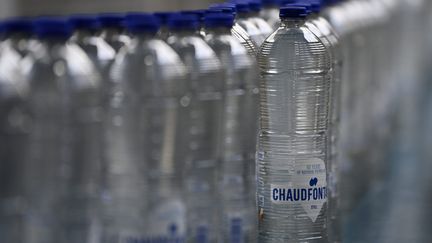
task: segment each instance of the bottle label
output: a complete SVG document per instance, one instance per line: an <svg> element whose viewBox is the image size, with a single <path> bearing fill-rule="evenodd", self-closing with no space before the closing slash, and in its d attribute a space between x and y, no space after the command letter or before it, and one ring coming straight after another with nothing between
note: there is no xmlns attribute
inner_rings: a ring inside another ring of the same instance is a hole
<svg viewBox="0 0 432 243"><path fill-rule="evenodd" d="M315 222L324 204L327 200L327 189L326 170L324 161L320 159L315 158L307 161L303 161L295 165L295 173L292 178L292 181L285 184L271 184L271 202L275 204L291 205L296 204L300 204L304 209L307 214L312 221Z"/></svg>

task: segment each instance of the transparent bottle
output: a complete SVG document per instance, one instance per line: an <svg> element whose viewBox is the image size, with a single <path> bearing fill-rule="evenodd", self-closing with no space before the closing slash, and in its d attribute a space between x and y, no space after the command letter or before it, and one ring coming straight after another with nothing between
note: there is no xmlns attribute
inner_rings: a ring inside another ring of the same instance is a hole
<svg viewBox="0 0 432 243"><path fill-rule="evenodd" d="M342 237L340 229L341 227L340 217L339 178L340 163L339 152L339 139L340 117L341 88L342 82L342 72L343 58L338 35L328 21L320 15L321 4L317 2L313 2L310 4L311 14L309 20L304 24L313 34L319 38L328 51L331 57L331 71L329 72L330 78L330 90L331 92L329 128L328 157L328 215L328 224L329 240L332 242L340 242Z"/></svg>
<svg viewBox="0 0 432 243"><path fill-rule="evenodd" d="M276 0L262 0L263 9L260 13L261 18L263 18L275 31L280 25L279 10L281 2L282 1Z"/></svg>
<svg viewBox="0 0 432 243"><path fill-rule="evenodd" d="M31 32L31 22L19 19L10 19L1 23L1 34L4 39L0 46L0 142L1 146L0 153L0 233L2 241L24 243L24 234L23 225L26 213L24 183L25 154L30 125L29 113L26 104L28 97L28 85L22 71L21 65L23 56L27 51L27 38ZM16 43L21 41L21 45Z"/></svg>
<svg viewBox="0 0 432 243"><path fill-rule="evenodd" d="M261 114L257 156L259 227L258 232L258 242L327 242L327 217L326 213L327 201L327 147L329 131L330 95L330 82L328 75L331 67L330 58L323 43L309 30L304 25L307 11L304 7L289 6L281 8L281 27L267 39L261 48L261 52L258 59L261 71L260 110Z"/></svg>
<svg viewBox="0 0 432 243"><path fill-rule="evenodd" d="M236 20L235 22L241 26L246 32L250 37L254 44L257 50L259 48L267 37L267 35L262 32L257 25L255 19L251 18L251 11L250 7L248 3L235 3L236 13Z"/></svg>
<svg viewBox="0 0 432 243"><path fill-rule="evenodd" d="M166 42L178 53L188 69L188 79L191 95L191 114L189 128L188 152L184 169L184 189L187 205L188 242L217 242L218 232L217 207L215 203L218 199L217 195L216 178L219 159L221 130L223 118L223 90L225 82L221 64L215 53L199 34L199 20L196 15L184 14L172 15L169 21L169 27L171 35Z"/></svg>
<svg viewBox="0 0 432 243"><path fill-rule="evenodd" d="M218 13L210 13L206 15L205 22L207 35L206 38L207 43L213 48L220 59L225 70L225 81L223 94L225 100L223 120L223 125L221 136L221 149L218 182L218 194L220 202L221 212L221 218L219 223L221 235L220 242L255 242L255 226L254 213L249 206L247 190L248 185L244 177L246 165L244 146L244 108L246 97L246 92L245 88L248 83L253 81L255 77L253 71L254 59L249 55L247 51L236 38L231 35L231 29L234 23L234 18L232 14Z"/></svg>
<svg viewBox="0 0 432 243"><path fill-rule="evenodd" d="M109 70L111 66L114 61L116 54L116 50L97 34L101 27L100 23L96 15L72 15L69 19L69 21L72 26L74 30L71 40L82 48L92 60L99 69L105 80L108 78Z"/></svg>
<svg viewBox="0 0 432 243"><path fill-rule="evenodd" d="M185 10L180 12L183 14L187 14L196 16L198 18L199 26L199 34L204 38L206 34L205 31L204 20L205 14L207 10L201 9L197 10Z"/></svg>
<svg viewBox="0 0 432 243"><path fill-rule="evenodd" d="M38 38L38 42L31 46L32 56L23 60L22 67L28 80L30 88L28 103L28 108L31 115L31 127L27 144L25 171L24 182L25 180L27 214L25 238L24 242L35 243L66 242L93 242L98 239L100 226L99 219L98 202L100 193L101 139L101 120L102 116L100 88L101 82L97 69L85 52L76 44L68 42L72 29L65 19L50 17L35 19L35 34Z"/></svg>
<svg viewBox="0 0 432 243"><path fill-rule="evenodd" d="M105 140L107 155L105 164L103 205L104 209L104 235L103 242L153 242L158 240L169 242L183 242L185 237L186 206L183 199L181 170L184 165L188 140L189 111L190 101L186 70L179 56L163 41L156 36L160 25L155 16L147 14L129 14L126 18L126 26L133 37L129 45L120 52L112 68L112 79L114 83L107 109L108 113L105 126L107 133Z"/></svg>
<svg viewBox="0 0 432 243"><path fill-rule="evenodd" d="M157 12L153 14L158 18L158 19L160 23L160 28L158 32L158 36L163 40L167 40L167 39L169 36L170 35L168 27L168 21L169 17L174 13L172 12Z"/></svg>
<svg viewBox="0 0 432 243"><path fill-rule="evenodd" d="M271 34L274 32L273 28L262 18L260 14L263 9L263 5L262 5L261 1L251 0L250 2L249 0L250 15L250 19L257 27L261 34L264 38L265 39Z"/></svg>
<svg viewBox="0 0 432 243"><path fill-rule="evenodd" d="M238 39L243 46L247 49L249 54L254 57L256 56L258 48L251 38L251 37L247 32L239 23L235 22L231 30L232 35ZM207 10L207 13L218 13L220 12L230 14L236 14L236 9L234 4L224 3L226 4L215 4L210 6L209 10Z"/></svg>
<svg viewBox="0 0 432 243"><path fill-rule="evenodd" d="M99 14L98 18L101 28L99 35L103 39L118 53L121 48L128 45L130 41L130 38L127 33L125 27L125 18L124 14L110 13Z"/></svg>
<svg viewBox="0 0 432 243"><path fill-rule="evenodd" d="M12 18L3 21L1 27L0 34L3 40L3 43L16 51L22 58L29 54L30 54L30 46L33 40L32 35L32 23L30 19L26 18Z"/></svg>

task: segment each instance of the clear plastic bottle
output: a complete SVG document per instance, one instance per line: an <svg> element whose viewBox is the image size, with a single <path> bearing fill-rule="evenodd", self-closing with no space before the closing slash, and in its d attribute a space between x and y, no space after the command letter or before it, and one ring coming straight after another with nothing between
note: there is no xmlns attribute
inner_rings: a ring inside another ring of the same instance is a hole
<svg viewBox="0 0 432 243"><path fill-rule="evenodd" d="M98 15L98 19L101 26L101 30L99 35L118 53L121 48L128 45L130 41L130 38L127 33L125 27L125 19L124 21L125 16L123 14L113 13L105 13Z"/></svg>
<svg viewBox="0 0 432 243"><path fill-rule="evenodd" d="M184 242L186 230L186 210L182 190L181 170L184 165L188 141L189 109L191 99L188 93L189 89L186 77L186 69L178 55L163 41L157 37L159 22L153 14L127 14L126 25L133 37L129 45L120 52L112 68L112 79L114 83L111 94L106 122L107 137L105 142L109 153L105 165L104 179L105 183L104 212L104 235L103 242L152 242L156 241L173 242Z"/></svg>
<svg viewBox="0 0 432 243"><path fill-rule="evenodd" d="M327 201L327 147L329 131L330 95L330 82L328 75L331 67L330 58L323 43L309 30L304 25L307 11L304 7L289 6L280 9L281 27L265 41L262 47L258 60L261 70L260 110L261 114L257 156L259 226L258 233L258 242L327 242L327 217L326 213Z"/></svg>
<svg viewBox="0 0 432 243"><path fill-rule="evenodd" d="M236 20L235 22L241 26L246 32L250 37L254 44L257 50L259 48L267 37L267 35L263 33L262 32L257 25L255 20L251 18L251 10L249 5L250 4L241 2L242 3L235 3L236 13Z"/></svg>
<svg viewBox="0 0 432 243"><path fill-rule="evenodd" d="M173 13L174 12L155 12L154 14L158 19L160 23L160 28L158 32L158 37L163 40L167 40L167 39L169 36L170 35L168 27L168 20Z"/></svg>
<svg viewBox="0 0 432 243"><path fill-rule="evenodd" d="M245 86L255 78L253 70L254 64L254 59L249 55L247 51L235 37L231 35L231 29L234 24L234 17L232 14L220 13L210 13L206 15L205 22L207 35L206 40L216 53L220 59L225 70L225 82L223 91L225 102L223 120L224 118L221 136L221 151L218 182L219 192L218 194L221 208L221 221L219 221L221 237L220 242L255 242L255 221L254 213L249 206L247 190L248 185L244 178L246 165L244 149L244 109L246 94Z"/></svg>
<svg viewBox="0 0 432 243"><path fill-rule="evenodd" d="M27 53L27 39L23 36L30 36L31 30L31 22L19 19L10 19L1 23L0 32L4 40L0 45L0 142L1 146L0 151L0 234L3 242L11 242L24 243L24 232L22 226L24 222L26 213L25 209L24 190L24 177L26 142L28 138L29 130L30 126L28 110L26 104L28 97L28 84L22 72L21 63L23 53ZM25 43L17 44L21 41Z"/></svg>
<svg viewBox="0 0 432 243"><path fill-rule="evenodd" d="M196 16L198 18L199 26L199 34L204 38L206 34L205 31L204 20L205 14L207 10L201 9L197 10L185 10L180 12L183 14L187 14Z"/></svg>
<svg viewBox="0 0 432 243"><path fill-rule="evenodd" d="M251 37L247 32L239 23L235 22L231 30L232 35L238 39L243 46L247 49L249 54L254 57L256 56L258 48L251 38ZM226 4L219 4L211 5L207 13L216 13L221 12L229 14L233 14L236 15L236 9L234 4L224 3Z"/></svg>
<svg viewBox="0 0 432 243"><path fill-rule="evenodd" d="M263 9L262 3L260 1L254 0L250 0L248 4L249 4L250 12L250 19L257 27L261 34L264 38L265 39L271 34L274 32L273 28L262 18L260 14Z"/></svg>
<svg viewBox="0 0 432 243"><path fill-rule="evenodd" d="M217 55L199 34L199 20L196 15L186 14L174 14L169 21L169 28L171 35L166 42L178 53L188 69L188 78L191 94L191 115L189 127L189 133L188 150L184 168L184 190L187 201L187 208L188 242L198 243L203 242L217 242L218 233L217 208L215 203L218 199L217 194L216 180L220 148L220 139L223 115L223 108L224 102L222 93L225 83L222 67Z"/></svg>
<svg viewBox="0 0 432 243"><path fill-rule="evenodd" d="M24 60L22 66L29 83L30 89L28 101L28 108L31 115L31 127L29 135L24 179L26 192L27 212L25 242L31 243L78 242L93 242L98 240L99 228L98 209L101 157L100 149L101 143L101 99L100 90L101 80L97 69L85 52L77 45L68 41L72 31L71 27L65 19L52 17L47 17L34 20L35 33L39 41L32 46L32 55Z"/></svg>
<svg viewBox="0 0 432 243"><path fill-rule="evenodd" d="M340 166L339 155L339 137L340 115L340 111L342 76L342 53L338 36L328 21L320 15L321 4L317 2L311 2L310 6L311 14L309 19L304 25L320 39L331 55L331 70L329 73L331 80L331 104L329 131L330 129L328 152L328 217L329 221L328 224L329 240L332 242L341 242L340 222L339 187L338 183L339 183L338 177Z"/></svg>
<svg viewBox="0 0 432 243"><path fill-rule="evenodd" d="M81 47L93 61L100 71L102 75L107 76L104 79L108 78L109 70L115 58L116 54L116 50L97 34L101 26L99 21L95 15L72 15L69 19L69 21L72 26L74 30L73 36L71 37L71 41L75 43Z"/></svg>
<svg viewBox="0 0 432 243"><path fill-rule="evenodd" d="M262 0L263 9L260 13L261 18L263 18L275 31L280 25L279 10L281 2L280 0Z"/></svg>
<svg viewBox="0 0 432 243"><path fill-rule="evenodd" d="M3 43L13 49L23 58L30 53L30 46L32 42L32 23L30 19L26 18L14 18L3 21L0 31L3 39Z"/></svg>

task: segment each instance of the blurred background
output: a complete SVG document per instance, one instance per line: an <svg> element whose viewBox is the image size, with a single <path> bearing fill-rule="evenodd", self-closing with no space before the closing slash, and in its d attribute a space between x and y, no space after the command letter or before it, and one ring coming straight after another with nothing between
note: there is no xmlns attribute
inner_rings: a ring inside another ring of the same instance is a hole
<svg viewBox="0 0 432 243"><path fill-rule="evenodd" d="M0 17L10 17L20 15L33 16L43 14L67 14L80 12L82 13L122 11L164 11L184 9L195 9L206 8L210 3L223 2L220 0L120 0L54 0L1 0L0 5Z"/></svg>

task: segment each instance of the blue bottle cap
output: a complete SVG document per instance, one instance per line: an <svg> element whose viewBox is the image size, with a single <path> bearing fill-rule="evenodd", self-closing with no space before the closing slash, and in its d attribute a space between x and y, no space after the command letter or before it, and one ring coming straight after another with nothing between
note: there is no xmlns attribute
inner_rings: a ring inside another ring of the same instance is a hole
<svg viewBox="0 0 432 243"><path fill-rule="evenodd" d="M312 8L310 3L306 1L302 0L304 1L299 0L301 1L296 1L295 3L283 5L286 6L295 6L302 7L306 8L307 15L311 14L312 12L311 8Z"/></svg>
<svg viewBox="0 0 432 243"><path fill-rule="evenodd" d="M181 11L182 14L195 15L200 19L200 20L204 18L206 11L207 10L201 9L199 10L187 10Z"/></svg>
<svg viewBox="0 0 432 243"><path fill-rule="evenodd" d="M58 17L39 17L33 21L33 30L37 37L41 39L46 38L58 38L65 39L69 38L72 34L72 25L68 22L66 18Z"/></svg>
<svg viewBox="0 0 432 243"><path fill-rule="evenodd" d="M199 19L198 15L177 13L178 14L175 14L171 15L168 21L168 25L169 29L174 30L198 30L199 28Z"/></svg>
<svg viewBox="0 0 432 243"><path fill-rule="evenodd" d="M251 10L249 4L245 3L237 3L235 4L236 12L239 13L249 13Z"/></svg>
<svg viewBox="0 0 432 243"><path fill-rule="evenodd" d="M250 1L249 3L249 7L251 11L256 12L258 12L262 10L262 3L257 1Z"/></svg>
<svg viewBox="0 0 432 243"><path fill-rule="evenodd" d="M97 17L102 27L124 27L125 25L125 16L124 14L116 13L102 13Z"/></svg>
<svg viewBox="0 0 432 243"><path fill-rule="evenodd" d="M27 18L10 18L12 19L7 19L2 22L1 25L0 32L5 35L9 35L10 34L19 32L20 33L24 33L31 34L33 30L33 26L31 20Z"/></svg>
<svg viewBox="0 0 432 243"><path fill-rule="evenodd" d="M155 33L159 30L160 26L160 22L158 18L152 14L140 13L130 13L126 15L125 20L126 28L132 33L139 33L146 32Z"/></svg>
<svg viewBox="0 0 432 243"><path fill-rule="evenodd" d="M279 0L262 0L261 3L262 1L262 5L266 7L279 6L281 5L281 1Z"/></svg>
<svg viewBox="0 0 432 243"><path fill-rule="evenodd" d="M158 18L160 23L164 25L167 25L168 24L168 20L171 15L175 13L172 12L156 12L152 14Z"/></svg>
<svg viewBox="0 0 432 243"><path fill-rule="evenodd" d="M209 28L221 27L230 28L234 25L234 16L233 14L225 13L209 13L207 14L206 14L204 22L206 27Z"/></svg>
<svg viewBox="0 0 432 243"><path fill-rule="evenodd" d="M311 1L310 3L311 7L311 11L314 13L319 13L321 10L321 3L318 1Z"/></svg>
<svg viewBox="0 0 432 243"><path fill-rule="evenodd" d="M306 18L307 16L307 11L305 7L299 6L292 6L288 5L288 6L281 7L280 12L280 17L283 18Z"/></svg>
<svg viewBox="0 0 432 243"><path fill-rule="evenodd" d="M101 26L101 24L97 17L98 16L86 14L78 14L76 15L72 15L69 17L69 21L71 25L74 29L81 29L98 30Z"/></svg>

